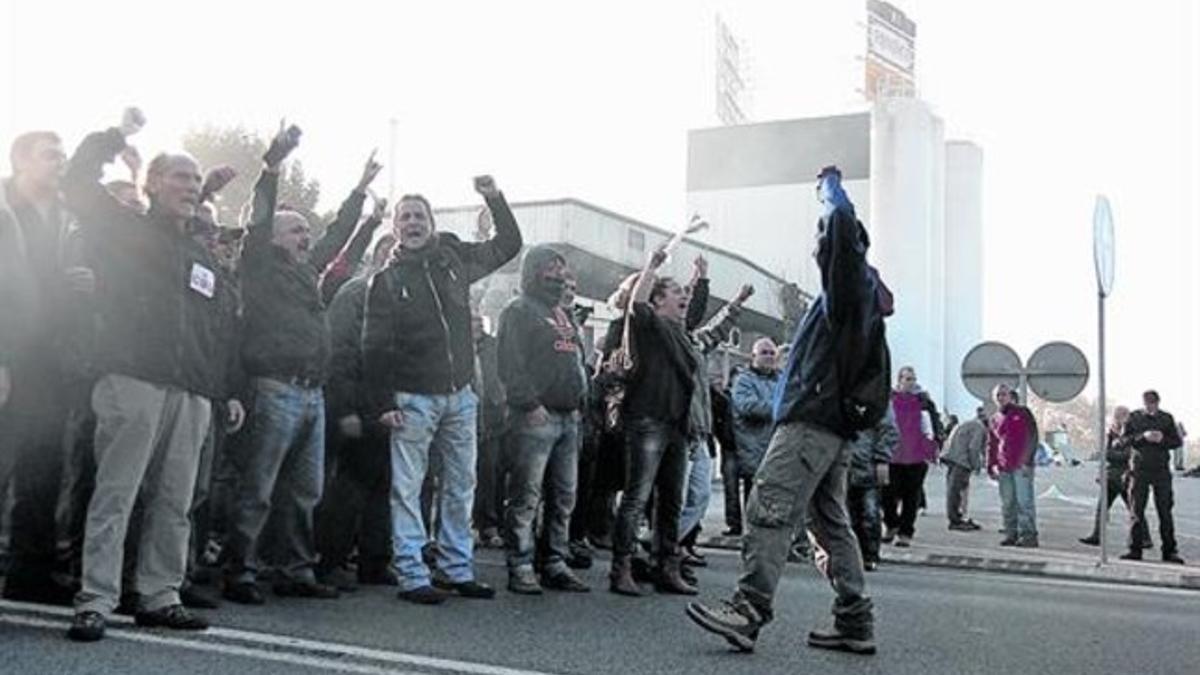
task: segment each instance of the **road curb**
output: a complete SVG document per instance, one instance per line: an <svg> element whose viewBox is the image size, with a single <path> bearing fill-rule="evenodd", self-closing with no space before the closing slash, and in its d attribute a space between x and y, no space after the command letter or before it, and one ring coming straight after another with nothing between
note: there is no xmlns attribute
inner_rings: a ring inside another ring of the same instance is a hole
<svg viewBox="0 0 1200 675"><path fill-rule="evenodd" d="M887 564L922 567L933 567L1037 577L1042 577L1136 586L1167 588L1200 591L1200 573L1192 568L1185 568L1179 572L1156 569L1140 569L1132 565L1101 567L1091 564L965 554L927 553L913 551L900 553L889 551L882 554L882 561ZM702 548L740 550L740 540L732 537L715 537L700 544Z"/></svg>

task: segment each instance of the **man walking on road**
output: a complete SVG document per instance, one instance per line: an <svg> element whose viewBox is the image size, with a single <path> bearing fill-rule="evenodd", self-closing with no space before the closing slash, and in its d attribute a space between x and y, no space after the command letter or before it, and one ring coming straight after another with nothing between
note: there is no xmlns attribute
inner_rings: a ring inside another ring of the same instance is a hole
<svg viewBox="0 0 1200 675"><path fill-rule="evenodd" d="M841 185L841 171L829 166L819 174L819 197L823 204L816 258L821 271L822 293L800 323L775 399L774 416L779 424L756 478L747 509L747 531L743 543L741 573L733 599L717 605L689 604L687 614L699 626L722 637L739 651L752 651L761 628L773 619L772 602L786 562L791 537L802 516L823 554L821 567L836 593L833 629L812 631L807 638L809 646L865 654L875 653L872 601L866 596L862 558L845 510L846 484L852 441L859 432L876 424L884 415L889 402L890 361L887 351L884 318L890 311L889 294L865 259L870 240Z"/></svg>
<svg viewBox="0 0 1200 675"><path fill-rule="evenodd" d="M1143 395L1144 409L1134 412L1126 425L1123 437L1132 447L1130 463L1131 472L1129 490L1133 513L1131 521L1128 552L1120 557L1124 560L1142 560L1139 534L1148 532L1145 513L1150 489L1153 488L1155 507L1159 520L1163 562L1185 564L1178 554L1174 529L1172 476L1170 469L1170 450L1182 444L1174 419L1169 413L1160 409L1158 393L1152 390Z"/></svg>
<svg viewBox="0 0 1200 675"><path fill-rule="evenodd" d="M946 449L941 458L947 469L946 513L949 520L949 529L956 531L975 531L982 528L967 516L969 486L971 474L978 474L983 467L987 449L988 433L984 408L978 407L974 418L955 427L951 435Z"/></svg>

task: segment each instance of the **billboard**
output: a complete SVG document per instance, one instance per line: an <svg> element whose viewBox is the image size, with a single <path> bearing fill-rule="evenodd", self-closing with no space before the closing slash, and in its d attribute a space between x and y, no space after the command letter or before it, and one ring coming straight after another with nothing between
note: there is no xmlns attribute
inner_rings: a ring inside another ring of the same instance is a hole
<svg viewBox="0 0 1200 675"><path fill-rule="evenodd" d="M864 92L869 100L891 97L911 97L915 95L915 52L916 24L895 6L881 0L868 0L867 5L865 80Z"/></svg>
<svg viewBox="0 0 1200 675"><path fill-rule="evenodd" d="M721 123L727 126L745 124L748 120L746 100L747 88L741 45L721 17L716 17L716 52L715 56L716 114Z"/></svg>

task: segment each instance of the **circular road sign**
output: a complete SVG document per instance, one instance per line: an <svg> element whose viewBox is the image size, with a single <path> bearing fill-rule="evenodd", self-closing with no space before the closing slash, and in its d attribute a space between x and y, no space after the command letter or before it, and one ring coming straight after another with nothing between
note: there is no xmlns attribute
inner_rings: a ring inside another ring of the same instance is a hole
<svg viewBox="0 0 1200 675"><path fill-rule="evenodd" d="M993 388L1000 384L1006 384L1015 389L1019 386L1022 370L1021 359L1011 347L999 342L984 342L975 347L965 356L962 367L962 380L967 390L982 401L990 401Z"/></svg>
<svg viewBox="0 0 1200 675"><path fill-rule="evenodd" d="M1051 342L1040 347L1030 358L1026 369L1029 387L1040 398L1051 403L1062 403L1072 400L1082 392L1088 381L1090 373L1089 365L1086 356L1075 346L1065 342Z"/></svg>
<svg viewBox="0 0 1200 675"><path fill-rule="evenodd" d="M1115 265L1115 239L1113 219L1109 202L1105 196L1099 195L1096 200L1093 218L1093 236L1094 260L1099 288L1102 296L1107 298L1111 293L1114 281Z"/></svg>

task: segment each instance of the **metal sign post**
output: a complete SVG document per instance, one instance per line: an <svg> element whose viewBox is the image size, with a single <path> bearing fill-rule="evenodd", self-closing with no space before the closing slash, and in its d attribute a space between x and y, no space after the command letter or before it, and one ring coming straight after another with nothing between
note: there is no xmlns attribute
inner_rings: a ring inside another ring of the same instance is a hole
<svg viewBox="0 0 1200 675"><path fill-rule="evenodd" d="M1115 267L1115 252L1114 229L1110 205L1106 197L1100 194L1096 201L1093 218L1093 250L1098 289L1098 436L1100 447L1100 458L1098 470L1098 482L1100 486L1100 505L1108 504L1106 410L1106 327L1105 300L1112 290ZM1101 508L1099 525L1100 547L1099 565L1107 564L1107 541L1108 509Z"/></svg>

